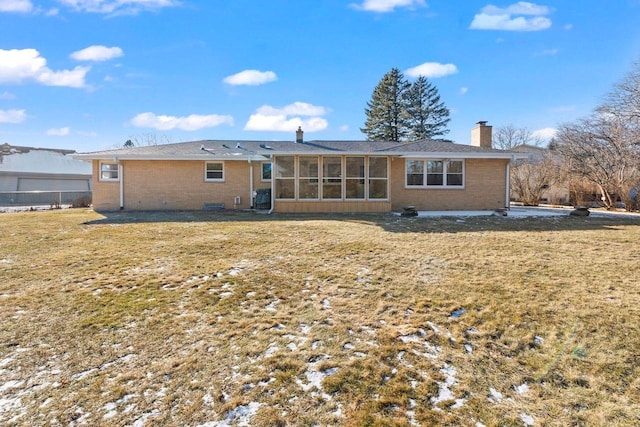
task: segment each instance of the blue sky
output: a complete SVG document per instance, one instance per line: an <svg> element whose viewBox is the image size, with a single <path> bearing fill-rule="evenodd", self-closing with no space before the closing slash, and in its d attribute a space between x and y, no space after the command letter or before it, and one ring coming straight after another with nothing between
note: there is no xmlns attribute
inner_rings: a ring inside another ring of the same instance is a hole
<svg viewBox="0 0 640 427"><path fill-rule="evenodd" d="M598 0L525 2L484 0L208 0L0 0L0 143L74 149L82 153L120 146L127 140L173 142L206 139L292 140L299 124L305 131L305 139L363 139L364 110L375 86L392 67L398 67L410 80L424 74L438 89L451 114L448 138L467 145L474 122L485 120L495 127L513 124L549 137L560 123L586 116L640 58L640 0Z"/></svg>

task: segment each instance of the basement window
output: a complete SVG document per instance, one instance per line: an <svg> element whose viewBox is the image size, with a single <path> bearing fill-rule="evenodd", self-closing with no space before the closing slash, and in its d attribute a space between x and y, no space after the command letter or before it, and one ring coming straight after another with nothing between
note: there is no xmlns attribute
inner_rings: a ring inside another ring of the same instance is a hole
<svg viewBox="0 0 640 427"><path fill-rule="evenodd" d="M205 162L205 181L210 182L220 182L224 181L224 166L222 162Z"/></svg>
<svg viewBox="0 0 640 427"><path fill-rule="evenodd" d="M100 181L119 181L119 168L117 163L109 162L100 162Z"/></svg>

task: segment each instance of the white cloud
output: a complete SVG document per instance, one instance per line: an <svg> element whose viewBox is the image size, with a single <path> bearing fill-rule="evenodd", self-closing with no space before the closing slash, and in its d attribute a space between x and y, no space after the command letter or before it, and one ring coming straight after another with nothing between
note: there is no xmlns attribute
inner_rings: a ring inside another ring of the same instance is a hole
<svg viewBox="0 0 640 427"><path fill-rule="evenodd" d="M567 24L563 26L563 29L567 31L569 31L573 29L573 24Z"/></svg>
<svg viewBox="0 0 640 427"><path fill-rule="evenodd" d="M68 87L81 88L85 87L85 78L91 67L80 66L76 67L72 70L66 70L54 71L48 68L46 59L42 57L38 51L34 49L20 49L4 50L0 49L0 83L9 84L20 84L24 82L31 81L41 84L51 86L64 86Z"/></svg>
<svg viewBox="0 0 640 427"><path fill-rule="evenodd" d="M252 85L252 86L265 84L277 80L277 76L274 72L270 71L249 70L245 70L238 73L228 76L223 79L224 83L232 85Z"/></svg>
<svg viewBox="0 0 640 427"><path fill-rule="evenodd" d="M13 109L11 110L0 110L0 123L9 123L14 124L21 123L25 121L27 117L24 109L20 110Z"/></svg>
<svg viewBox="0 0 640 427"><path fill-rule="evenodd" d="M349 5L355 9L359 10L382 13L393 12L395 8L410 8L425 7L427 3L423 0L365 0L360 4L353 3Z"/></svg>
<svg viewBox="0 0 640 427"><path fill-rule="evenodd" d="M9 92L5 91L1 93L0 94L0 99L5 100L12 100L16 98L16 96Z"/></svg>
<svg viewBox="0 0 640 427"><path fill-rule="evenodd" d="M552 138L557 134L558 130L554 128L543 128L532 132L532 137L535 138L539 138L546 141L546 140L550 140Z"/></svg>
<svg viewBox="0 0 640 427"><path fill-rule="evenodd" d="M428 62L406 70L405 74L411 77L416 77L423 76L429 78L435 78L442 77L453 74L456 74L458 71L457 67L453 64L442 64L434 62Z"/></svg>
<svg viewBox="0 0 640 427"><path fill-rule="evenodd" d="M33 11L33 3L29 0L0 0L0 12L10 12L27 13Z"/></svg>
<svg viewBox="0 0 640 427"><path fill-rule="evenodd" d="M276 108L269 105L264 105L257 109L255 113L251 115L243 130L262 131L283 131L290 132L294 131L300 126L306 131L312 132L326 129L329 126L327 120L321 117L329 112L327 108L302 102L295 102L281 108Z"/></svg>
<svg viewBox="0 0 640 427"><path fill-rule="evenodd" d="M46 131L46 135L53 136L66 136L70 134L70 128L68 127L64 127L60 128L53 128L49 129Z"/></svg>
<svg viewBox="0 0 640 427"><path fill-rule="evenodd" d="M155 11L163 8L179 6L182 2L178 0L57 0L61 3L78 11L93 13L101 13L113 15L135 15L142 11Z"/></svg>
<svg viewBox="0 0 640 427"><path fill-rule="evenodd" d="M98 133L93 131L76 131L77 134L81 136L88 137L97 137L98 135Z"/></svg>
<svg viewBox="0 0 640 427"><path fill-rule="evenodd" d="M100 45L94 45L78 51L71 53L69 57L78 61L91 61L98 62L105 61L123 56L123 50L119 47L108 47Z"/></svg>
<svg viewBox="0 0 640 427"><path fill-rule="evenodd" d="M347 125L343 125L339 127L339 131L344 132L350 131L349 130L349 126Z"/></svg>
<svg viewBox="0 0 640 427"><path fill-rule="evenodd" d="M193 131L208 127L214 127L224 124L233 125L233 118L228 115L219 115L215 114L207 115L198 115L194 114L184 117L179 117L163 115L157 115L151 112L145 112L135 116L130 122L133 126L145 128L151 128L159 130L166 130L179 129L187 131Z"/></svg>
<svg viewBox="0 0 640 427"><path fill-rule="evenodd" d="M505 8L501 8L491 5L485 6L480 12L475 15L473 20L470 25L470 29L483 30L526 31L538 31L547 29L551 27L552 21L545 16L553 12L549 7L528 2L521 1Z"/></svg>
<svg viewBox="0 0 640 427"><path fill-rule="evenodd" d="M459 89L459 93L462 95L466 94L468 91L468 87L462 87Z"/></svg>

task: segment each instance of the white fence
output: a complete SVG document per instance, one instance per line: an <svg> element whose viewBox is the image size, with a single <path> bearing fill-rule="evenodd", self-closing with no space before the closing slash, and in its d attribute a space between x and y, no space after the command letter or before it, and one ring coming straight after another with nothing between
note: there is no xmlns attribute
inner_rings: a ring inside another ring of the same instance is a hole
<svg viewBox="0 0 640 427"><path fill-rule="evenodd" d="M6 211L71 207L77 207L90 206L92 199L92 191L13 191L11 192L0 192L0 211Z"/></svg>

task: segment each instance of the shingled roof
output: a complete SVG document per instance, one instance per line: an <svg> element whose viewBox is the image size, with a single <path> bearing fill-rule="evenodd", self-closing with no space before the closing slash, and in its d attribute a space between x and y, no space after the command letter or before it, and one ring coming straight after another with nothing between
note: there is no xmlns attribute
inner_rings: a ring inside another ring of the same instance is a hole
<svg viewBox="0 0 640 427"><path fill-rule="evenodd" d="M509 151L458 144L452 142L439 140L424 140L406 143L400 143L388 141L325 141L319 140L300 142L287 141L217 140L202 140L196 141L138 147L74 154L76 158L86 160L109 160L113 159L126 160L209 160L213 159L262 160L268 159L275 155L325 155L336 154L359 155L389 155L399 157L422 157L473 158L501 158L510 159L521 154Z"/></svg>

